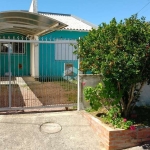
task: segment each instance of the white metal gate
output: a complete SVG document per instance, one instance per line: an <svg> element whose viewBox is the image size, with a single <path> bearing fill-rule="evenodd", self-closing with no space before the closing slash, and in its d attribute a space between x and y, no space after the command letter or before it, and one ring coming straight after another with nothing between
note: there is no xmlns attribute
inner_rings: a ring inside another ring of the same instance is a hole
<svg viewBox="0 0 150 150"><path fill-rule="evenodd" d="M59 107L64 107L77 106L77 88L78 62L77 57L73 53L74 49L73 45L77 44L75 40L65 40L61 39L53 40L36 40L18 39L2 39L1 37L0 42L0 110L19 110L40 108Z"/></svg>

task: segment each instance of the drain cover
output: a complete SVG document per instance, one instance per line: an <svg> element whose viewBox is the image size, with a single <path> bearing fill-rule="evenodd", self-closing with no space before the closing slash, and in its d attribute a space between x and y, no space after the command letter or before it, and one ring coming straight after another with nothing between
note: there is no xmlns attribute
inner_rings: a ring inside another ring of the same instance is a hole
<svg viewBox="0 0 150 150"><path fill-rule="evenodd" d="M60 131L61 131L62 128L59 124L55 123L46 123L42 124L40 128L41 132L50 133L51 134L56 133Z"/></svg>

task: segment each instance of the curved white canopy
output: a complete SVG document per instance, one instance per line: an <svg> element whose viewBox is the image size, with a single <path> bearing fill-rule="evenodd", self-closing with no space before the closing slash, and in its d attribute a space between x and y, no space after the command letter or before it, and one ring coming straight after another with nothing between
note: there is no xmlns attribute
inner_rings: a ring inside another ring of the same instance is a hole
<svg viewBox="0 0 150 150"><path fill-rule="evenodd" d="M56 30L61 29L67 26L67 25L63 23L52 18L48 17L35 13L33 13L25 11L9 11L7 12L0 12L0 33L17 33L25 35L35 35L39 36Z"/></svg>

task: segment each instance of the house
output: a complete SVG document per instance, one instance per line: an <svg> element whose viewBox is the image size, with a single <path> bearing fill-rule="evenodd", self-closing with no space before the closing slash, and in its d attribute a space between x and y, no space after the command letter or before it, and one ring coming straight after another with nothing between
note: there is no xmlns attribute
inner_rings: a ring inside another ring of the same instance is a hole
<svg viewBox="0 0 150 150"><path fill-rule="evenodd" d="M43 46L41 45L40 44L39 59L39 76L61 77L65 78L76 78L78 69L78 63L77 58L74 54L73 56L74 47L69 44L65 43L63 44L55 44L55 46L50 50L52 51L47 51L47 55L42 55L43 52L41 48ZM57 41L61 42L70 41L70 43L88 34L88 33L92 28L96 28L97 26L94 25L83 20L72 15L66 14L50 13L38 12L43 15L60 21L67 25L67 26L60 30L55 31L42 36L39 38L48 39L57 39ZM47 59L52 61L50 62L52 63L46 63L46 61L42 61ZM70 74L66 76L65 76L68 71L70 72ZM44 69L43 65L48 67ZM54 54L49 54L52 53ZM57 67L52 67L55 66Z"/></svg>
<svg viewBox="0 0 150 150"><path fill-rule="evenodd" d="M0 48L0 76L7 76L11 68L11 76L32 76L36 78L64 78L68 79L72 78L76 78L77 73L78 69L77 70L78 64L77 57L73 54L74 48L71 44L74 43L78 39L88 34L89 31L93 28L97 28L97 26L90 23L72 15L68 14L53 13L43 12L35 12L34 7L32 3L29 11L18 11L0 12L0 37L1 41ZM8 50L8 43L10 43L12 49L10 55L10 63L9 65ZM42 43L42 41L51 41L51 43ZM27 40L22 42L16 40ZM17 41L11 41L12 39ZM37 43L34 42L36 39ZM56 42L52 42L53 41L58 41Z"/></svg>
<svg viewBox="0 0 150 150"><path fill-rule="evenodd" d="M62 107L77 106L77 102L79 107L79 98L77 97L77 93L78 87L76 83L77 76L79 63L78 62L77 56L73 53L75 49L74 47L77 43L77 39L81 38L87 35L89 31L93 28L97 28L98 27L70 14L51 13L45 12L38 12L37 9L36 0L32 0L31 6L29 11L12 11L0 12L0 94L0 110L18 110L44 108L55 107Z"/></svg>

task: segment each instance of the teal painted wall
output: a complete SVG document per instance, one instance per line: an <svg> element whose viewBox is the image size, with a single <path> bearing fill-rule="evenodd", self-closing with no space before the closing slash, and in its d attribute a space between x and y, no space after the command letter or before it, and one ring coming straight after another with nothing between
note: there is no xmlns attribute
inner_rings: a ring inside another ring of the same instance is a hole
<svg viewBox="0 0 150 150"><path fill-rule="evenodd" d="M78 64L78 61L76 60L55 60L55 44L40 44L39 47L39 73L40 77L46 77L57 78L55 79L62 77L66 79L72 79L76 77L78 72L77 68ZM78 37L82 37L88 34L88 32L72 31L56 31L49 34L45 35L39 38L42 39L48 39L46 40L53 39L70 39L75 40L80 38ZM66 63L73 64L73 76L68 76L64 77L64 64Z"/></svg>
<svg viewBox="0 0 150 150"><path fill-rule="evenodd" d="M30 44L28 43L29 44L24 44L26 45L25 48L25 53L23 54L18 54L12 53L11 56L11 72L13 76L26 76L30 75ZM8 54L6 53L1 53L0 51L0 76L4 76L7 71L8 73ZM7 39L9 35L10 40L11 39L22 39L23 35L12 33L8 33L10 34L2 34L1 33L0 38L4 38L5 37ZM22 68L18 66L20 65L18 64L22 65Z"/></svg>

